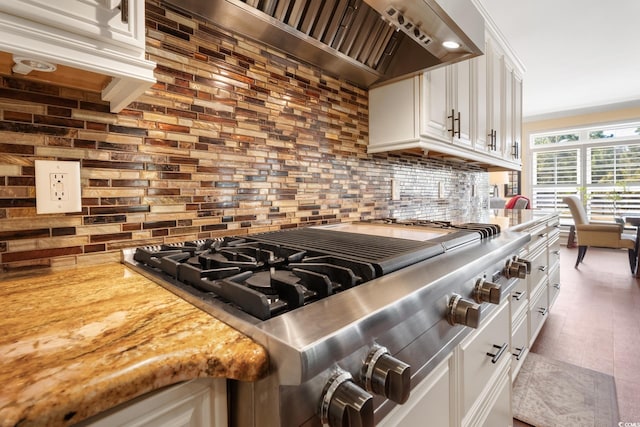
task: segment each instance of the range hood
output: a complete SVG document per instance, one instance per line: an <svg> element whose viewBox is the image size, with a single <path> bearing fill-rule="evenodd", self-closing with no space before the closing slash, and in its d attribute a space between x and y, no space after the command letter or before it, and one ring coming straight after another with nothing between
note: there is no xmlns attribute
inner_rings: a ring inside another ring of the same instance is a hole
<svg viewBox="0 0 640 427"><path fill-rule="evenodd" d="M481 54L484 46L484 19L470 0L217 0L213 1L193 0L167 0L166 3L204 19L228 30L257 40L335 75L367 88L381 82L434 67L467 59ZM444 41L455 41L460 47L448 49L442 46Z"/></svg>

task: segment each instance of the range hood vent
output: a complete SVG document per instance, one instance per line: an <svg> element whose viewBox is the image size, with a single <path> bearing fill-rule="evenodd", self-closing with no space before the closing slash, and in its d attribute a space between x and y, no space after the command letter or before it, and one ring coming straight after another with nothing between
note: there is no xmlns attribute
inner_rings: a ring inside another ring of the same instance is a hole
<svg viewBox="0 0 640 427"><path fill-rule="evenodd" d="M193 0L166 0L172 6L204 19L230 31L255 39L333 74L366 88L381 82L437 66L471 58L480 54L484 45L484 20L470 0L217 0L213 1ZM441 45L445 41L456 41L461 47L448 50Z"/></svg>

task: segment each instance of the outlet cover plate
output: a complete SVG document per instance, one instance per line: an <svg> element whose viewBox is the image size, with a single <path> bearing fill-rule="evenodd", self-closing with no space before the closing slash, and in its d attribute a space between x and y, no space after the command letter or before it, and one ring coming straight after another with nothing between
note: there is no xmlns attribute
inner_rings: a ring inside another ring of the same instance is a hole
<svg viewBox="0 0 640 427"><path fill-rule="evenodd" d="M56 213L63 213L80 212L82 208L81 199L80 162L72 161L61 161L35 160L36 194L36 208L37 214Z"/></svg>

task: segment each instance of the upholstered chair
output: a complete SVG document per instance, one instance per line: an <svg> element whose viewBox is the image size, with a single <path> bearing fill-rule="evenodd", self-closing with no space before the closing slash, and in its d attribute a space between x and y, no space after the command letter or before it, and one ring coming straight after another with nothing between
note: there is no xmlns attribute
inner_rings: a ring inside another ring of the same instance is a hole
<svg viewBox="0 0 640 427"><path fill-rule="evenodd" d="M635 236L631 235L623 234L623 224L618 223L590 222L588 218L585 210L580 200L577 196L568 196L563 198L563 202L568 205L575 224L578 244L578 254L575 266L577 268L584 258L588 247L595 247L627 249L632 274L635 274L637 257Z"/></svg>

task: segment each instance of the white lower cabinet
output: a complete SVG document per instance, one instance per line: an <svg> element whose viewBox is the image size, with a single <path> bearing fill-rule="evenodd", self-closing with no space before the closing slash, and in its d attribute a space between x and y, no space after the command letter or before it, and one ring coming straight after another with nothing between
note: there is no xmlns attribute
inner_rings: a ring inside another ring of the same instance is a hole
<svg viewBox="0 0 640 427"><path fill-rule="evenodd" d="M529 332L530 338L529 343L531 347L537 336L543 325L549 310L547 286L540 286L532 297L529 309Z"/></svg>
<svg viewBox="0 0 640 427"><path fill-rule="evenodd" d="M412 391L409 401L403 405L398 405L379 423L377 427L407 427L427 425L441 427L453 426L452 405L451 365L453 358L450 356L442 362Z"/></svg>
<svg viewBox="0 0 640 427"><path fill-rule="evenodd" d="M560 270L558 265L552 268L549 274L549 282L548 287L549 285L548 291L549 307L552 307L560 291Z"/></svg>
<svg viewBox="0 0 640 427"><path fill-rule="evenodd" d="M528 353L529 343L528 336L529 338L528 329L528 314L527 310L522 310L519 316L513 320L513 325L511 341L512 369L512 380L514 381Z"/></svg>
<svg viewBox="0 0 640 427"><path fill-rule="evenodd" d="M480 425L484 427L505 427L513 425L512 406L512 391L510 377L508 367L502 373L495 385L489 397L489 402L487 414L481 424L475 423L470 425Z"/></svg>
<svg viewBox="0 0 640 427"><path fill-rule="evenodd" d="M510 341L510 316L509 301L505 298L496 312L481 322L481 327L462 342L459 347L460 363L461 370L460 375L462 383L461 392L462 414L467 415L473 406L477 404L483 394L495 379L497 373L505 363L510 364L510 351L509 347Z"/></svg>
<svg viewBox="0 0 640 427"><path fill-rule="evenodd" d="M228 425L226 379L206 379L193 380L164 388L142 396L82 422L78 426L107 427L119 426L129 427L219 427Z"/></svg>
<svg viewBox="0 0 640 427"><path fill-rule="evenodd" d="M503 378L507 378L506 393L510 396L511 391L510 374L511 361L510 356L511 329L510 324L510 303L506 297L495 311L481 322L481 327L472 334L465 338L458 348L459 369L458 382L458 401L461 426L482 426L489 417L493 419L504 411L511 413L509 396L508 407L504 408L504 402L498 401L498 396L502 396L505 388Z"/></svg>

